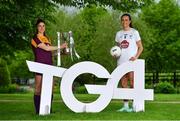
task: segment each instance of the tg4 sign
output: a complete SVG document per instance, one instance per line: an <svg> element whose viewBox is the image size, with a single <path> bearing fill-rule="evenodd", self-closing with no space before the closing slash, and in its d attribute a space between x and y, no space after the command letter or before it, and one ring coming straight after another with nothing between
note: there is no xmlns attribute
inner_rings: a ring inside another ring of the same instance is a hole
<svg viewBox="0 0 180 121"><path fill-rule="evenodd" d="M110 103L111 99L129 99L133 100L133 108L135 112L144 111L145 111L145 103L144 105L145 100L153 100L154 96L153 89L146 89L144 88L145 82L144 78L145 76L145 69L144 60L140 59L139 59L135 61L130 61L118 66L111 74L102 66L94 62L86 61L75 64L68 69L65 68L52 66L35 62L27 61L28 66L29 70L33 72L42 73L43 75L41 95L40 110L39 114L41 115L45 115L50 114L51 98L52 92L53 76L60 77L62 77L60 89L61 95L63 100L67 107L71 109L73 111L78 113L83 112L99 112L106 108L106 106ZM108 79L106 85L94 85L86 84L85 86L89 94L100 94L100 95L96 101L89 103L84 103L77 100L73 94L72 89L72 85L75 78L84 73L89 73L93 74L99 78L106 78ZM130 71L134 71L134 88L118 88L118 85L119 81L122 77L122 76Z"/></svg>

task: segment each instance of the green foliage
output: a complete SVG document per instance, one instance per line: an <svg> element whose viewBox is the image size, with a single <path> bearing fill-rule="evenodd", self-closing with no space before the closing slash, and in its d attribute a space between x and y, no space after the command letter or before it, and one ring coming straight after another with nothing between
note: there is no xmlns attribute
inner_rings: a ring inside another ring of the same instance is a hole
<svg viewBox="0 0 180 121"><path fill-rule="evenodd" d="M9 84L11 85L4 86L2 87L1 85L0 89L0 93L17 93L17 85L15 84Z"/></svg>
<svg viewBox="0 0 180 121"><path fill-rule="evenodd" d="M149 62L149 56L151 56L151 50L149 46L152 45L155 40L155 38L153 34L153 30L148 26L146 22L140 19L139 16L136 16L133 14L131 14L135 16L133 16L132 17L132 23L134 28L138 30L141 37L142 45L143 43L143 48L144 48L142 53L140 57L141 58L146 60L145 62L147 70L149 66L149 63L146 62Z"/></svg>
<svg viewBox="0 0 180 121"><path fill-rule="evenodd" d="M100 42L102 43L102 39L97 41L97 35L96 35L99 29L99 24L102 25L100 22L101 22L103 17L107 16L107 11L106 11L102 8L101 7L97 7L93 5L93 6L85 8L80 14L81 20L83 25L80 30L77 34L78 35L79 34L79 39L80 45L82 51L81 52L82 58L85 60L92 60L93 53L94 55L96 51L93 48L96 44ZM85 34L81 35L78 33L84 31L84 33Z"/></svg>
<svg viewBox="0 0 180 121"><path fill-rule="evenodd" d="M10 93L8 94L17 93L26 93L30 92L27 88L23 87L18 86L20 85L15 84L11 84L7 86L2 86L4 87L0 86L0 93Z"/></svg>
<svg viewBox="0 0 180 121"><path fill-rule="evenodd" d="M146 49L149 51L146 56L147 68L150 70L170 70L179 69L180 67L179 61L180 55L179 51L180 49L180 36L179 38L180 30L180 20L179 22L180 16L180 8L176 2L175 0L161 0L160 2L149 6L143 9L142 8L142 13L140 17L143 21L145 21L148 27L145 31L149 31L147 30L150 29L153 36L151 40L153 40L147 44Z"/></svg>
<svg viewBox="0 0 180 121"><path fill-rule="evenodd" d="M79 61L94 61L101 64L111 71L115 66L116 61L110 56L109 52L111 47L115 44L114 40L116 32L119 30L118 21L119 23L118 17L119 19L119 13L115 13L111 14L106 10L104 8L97 6L93 5L88 7L87 7L77 13L73 15L68 15L61 11L57 12L55 15L56 20L54 21L57 23L52 23L48 25L48 32L52 38L52 40L57 40L57 36L56 33L57 31L64 32L68 32L70 29L73 33L73 35L75 42L77 51L81 58L80 60L76 60L72 63L69 56L63 56L62 59L62 66L66 67L70 67L73 64L78 62ZM55 41L52 42L56 45L58 43Z"/></svg>
<svg viewBox="0 0 180 121"><path fill-rule="evenodd" d="M51 20L51 13L53 10L54 5L50 2L47 0L33 0L27 1L29 0L24 1L18 0L1 0L0 3L0 26L1 30L0 37L1 41L0 48L1 48L0 55L1 56L13 55L13 51L18 50L25 50L29 48L29 42L32 36L32 34L36 31L32 28L34 28L35 22L37 18L43 18L47 20Z"/></svg>
<svg viewBox="0 0 180 121"><path fill-rule="evenodd" d="M56 94L60 94L60 87L59 82L57 83L56 81L53 89L53 93Z"/></svg>
<svg viewBox="0 0 180 121"><path fill-rule="evenodd" d="M172 84L166 81L165 82L161 82L156 85L155 88L155 93L162 93L169 94L177 92L175 90L175 89Z"/></svg>
<svg viewBox="0 0 180 121"><path fill-rule="evenodd" d="M6 61L0 58L0 87L8 86L11 82L10 81L10 75L7 65Z"/></svg>
<svg viewBox="0 0 180 121"><path fill-rule="evenodd" d="M80 8L82 7L89 6L93 4L103 6L108 6L114 8L112 9L117 9L125 12L136 11L136 10L141 8L147 6L153 2L155 0L72 0L74 1L70 0L53 0L54 2L69 6L75 6Z"/></svg>
<svg viewBox="0 0 180 121"><path fill-rule="evenodd" d="M0 86L0 93L8 93L9 91L9 90L8 86Z"/></svg>
<svg viewBox="0 0 180 121"><path fill-rule="evenodd" d="M14 84L12 84L8 86L8 93L16 93L18 88L18 85Z"/></svg>
<svg viewBox="0 0 180 121"><path fill-rule="evenodd" d="M148 84L146 82L145 86L145 89L153 89L153 85L152 84Z"/></svg>
<svg viewBox="0 0 180 121"><path fill-rule="evenodd" d="M33 60L33 54L31 50L27 50L29 51L18 51L14 52L15 57L11 60L11 62L8 66L9 68L10 73L11 71L11 78L29 78L33 77L33 73L30 73L26 63L26 60Z"/></svg>
<svg viewBox="0 0 180 121"><path fill-rule="evenodd" d="M91 0L84 0L84 5L87 1L89 4L81 9L76 13L68 14L58 9L55 11L52 1L37 0L25 1L23 2L19 0L0 0L0 25L1 31L0 36L1 42L0 46L1 50L0 55L5 60L7 60L9 70L11 73L11 77L22 77L20 78L32 77L32 73L28 72L28 69L24 60L33 60L33 55L30 46L30 41L35 30L34 25L37 17L45 18L47 25L47 34L51 38L53 45L57 45L57 31L64 32L72 31L76 45L76 49L81 58L80 60L76 60L72 63L69 56L62 56L62 66L68 68L75 63L82 61L93 61L103 65L110 73L116 66L116 61L110 56L109 51L111 47L115 44L114 40L116 32L120 29L119 20L119 16L122 11L134 11L135 9L144 7L141 12L132 14L134 28L138 30L142 39L144 50L140 58L146 59L146 70L166 70L179 69L180 67L179 61L180 55L179 51L180 49L180 37L178 36L180 33L180 13L179 7L175 2L175 0L162 0L158 3L151 2L154 0L129 0L131 1L123 0L106 1L98 0L97 1ZM65 5L72 5L76 6L78 1L71 2L73 1L53 0L58 3ZM115 9L119 9L121 11L115 11L113 10L109 12L105 9L107 4ZM14 58L13 58L9 55L14 55ZM56 55L54 59L56 62Z"/></svg>
<svg viewBox="0 0 180 121"><path fill-rule="evenodd" d="M74 92L74 93L79 94L87 94L87 90L86 90L85 86L80 86L76 88Z"/></svg>

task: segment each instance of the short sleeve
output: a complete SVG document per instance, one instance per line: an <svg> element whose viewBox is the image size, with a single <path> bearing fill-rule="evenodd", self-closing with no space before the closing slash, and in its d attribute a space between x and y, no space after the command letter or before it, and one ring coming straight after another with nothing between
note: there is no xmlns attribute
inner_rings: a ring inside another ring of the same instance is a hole
<svg viewBox="0 0 180 121"><path fill-rule="evenodd" d="M119 32L117 32L115 37L115 41L118 42L119 41L118 37L119 39Z"/></svg>
<svg viewBox="0 0 180 121"><path fill-rule="evenodd" d="M39 39L35 38L34 37L31 41L31 43L36 49L40 43L42 43Z"/></svg>
<svg viewBox="0 0 180 121"><path fill-rule="evenodd" d="M136 29L135 34L135 40L136 42L140 40L141 40L141 38L138 31Z"/></svg>

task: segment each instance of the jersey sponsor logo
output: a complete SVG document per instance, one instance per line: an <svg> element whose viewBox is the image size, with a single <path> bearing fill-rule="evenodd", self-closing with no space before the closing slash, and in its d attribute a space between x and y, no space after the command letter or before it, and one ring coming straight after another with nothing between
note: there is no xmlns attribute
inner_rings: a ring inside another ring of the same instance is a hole
<svg viewBox="0 0 180 121"><path fill-rule="evenodd" d="M129 46L129 42L127 40L123 40L120 44L120 47L124 49L128 48Z"/></svg>

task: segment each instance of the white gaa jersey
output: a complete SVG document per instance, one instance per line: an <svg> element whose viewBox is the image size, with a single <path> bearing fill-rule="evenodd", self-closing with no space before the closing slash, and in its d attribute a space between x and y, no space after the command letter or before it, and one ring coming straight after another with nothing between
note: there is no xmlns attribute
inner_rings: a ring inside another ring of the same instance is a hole
<svg viewBox="0 0 180 121"><path fill-rule="evenodd" d="M136 42L140 40L141 40L139 33L136 29L132 28L129 29L131 30L126 31L122 30L117 32L116 35L115 40L118 44L120 47L122 51L121 50L121 54L120 58L117 59L117 65L119 65L127 61L129 61L130 58L136 55L138 48Z"/></svg>

